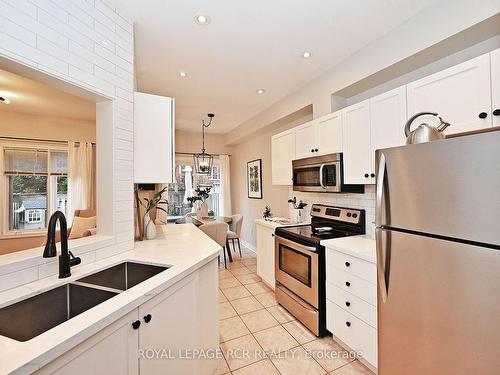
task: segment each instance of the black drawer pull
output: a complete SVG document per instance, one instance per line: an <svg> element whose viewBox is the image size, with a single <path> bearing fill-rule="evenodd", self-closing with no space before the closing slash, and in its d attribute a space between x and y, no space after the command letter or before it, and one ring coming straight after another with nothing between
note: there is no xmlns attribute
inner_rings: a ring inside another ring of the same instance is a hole
<svg viewBox="0 0 500 375"><path fill-rule="evenodd" d="M144 316L144 320L147 324L148 323L151 321L152 317L152 315L150 314L148 314Z"/></svg>
<svg viewBox="0 0 500 375"><path fill-rule="evenodd" d="M345 266L348 267L350 267L350 262L345 262Z"/></svg>
<svg viewBox="0 0 500 375"><path fill-rule="evenodd" d="M350 287L351 283L347 281L345 284L347 287Z"/></svg>
<svg viewBox="0 0 500 375"><path fill-rule="evenodd" d="M345 303L348 308L351 304L349 301L346 301Z"/></svg>
<svg viewBox="0 0 500 375"><path fill-rule="evenodd" d="M500 109L496 109L493 111L493 115L496 116L500 116Z"/></svg>
<svg viewBox="0 0 500 375"><path fill-rule="evenodd" d="M346 322L346 326L349 327L351 326L351 322L347 321Z"/></svg>
<svg viewBox="0 0 500 375"><path fill-rule="evenodd" d="M137 320L133 322L132 325L133 329L136 330L140 327L141 323L139 320Z"/></svg>
<svg viewBox="0 0 500 375"><path fill-rule="evenodd" d="M363 175L365 176L363 177L368 178L369 176L369 174L367 173Z"/></svg>
<svg viewBox="0 0 500 375"><path fill-rule="evenodd" d="M482 112L479 114L479 118L481 119L485 119L486 118L488 114L486 112Z"/></svg>

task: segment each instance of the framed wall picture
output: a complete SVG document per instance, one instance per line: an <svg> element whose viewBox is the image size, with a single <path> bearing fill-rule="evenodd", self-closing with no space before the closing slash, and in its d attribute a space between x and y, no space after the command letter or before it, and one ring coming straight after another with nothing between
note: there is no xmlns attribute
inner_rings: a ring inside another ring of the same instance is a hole
<svg viewBox="0 0 500 375"><path fill-rule="evenodd" d="M262 159L259 159L247 162L247 178L248 194L248 198L255 199L262 199Z"/></svg>

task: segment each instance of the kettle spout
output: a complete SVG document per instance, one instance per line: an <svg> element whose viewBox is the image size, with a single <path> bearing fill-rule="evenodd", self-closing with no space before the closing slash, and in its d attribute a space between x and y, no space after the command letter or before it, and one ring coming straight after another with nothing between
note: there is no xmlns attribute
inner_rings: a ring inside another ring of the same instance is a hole
<svg viewBox="0 0 500 375"><path fill-rule="evenodd" d="M443 132L444 130L450 126L451 126L451 124L445 121L440 117L439 116L440 124L437 129L439 132Z"/></svg>

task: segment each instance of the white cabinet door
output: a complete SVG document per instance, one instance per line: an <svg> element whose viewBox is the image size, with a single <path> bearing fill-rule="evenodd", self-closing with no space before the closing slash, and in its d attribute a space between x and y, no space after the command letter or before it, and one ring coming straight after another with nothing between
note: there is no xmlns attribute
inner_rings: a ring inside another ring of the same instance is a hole
<svg viewBox="0 0 500 375"><path fill-rule="evenodd" d="M491 52L491 79L492 101L492 111L493 119L492 117L493 126L500 126L500 49Z"/></svg>
<svg viewBox="0 0 500 375"><path fill-rule="evenodd" d="M274 229L269 228L261 225L257 225L257 273L263 280L267 284L274 289L275 287L275 263L274 240Z"/></svg>
<svg viewBox="0 0 500 375"><path fill-rule="evenodd" d="M169 183L173 182L174 162L175 149L174 144L174 99L166 97L136 92L134 94L134 183Z"/></svg>
<svg viewBox="0 0 500 375"><path fill-rule="evenodd" d="M444 132L450 134L490 127L492 123L491 106L490 71L490 57L488 53L473 59L434 74L407 85L408 117L422 111L436 112L447 121L452 125ZM436 119L434 118L428 123L436 125Z"/></svg>
<svg viewBox="0 0 500 375"><path fill-rule="evenodd" d="M187 277L139 307L139 318L141 322L139 337L139 350L143 349L156 348L170 352L173 357L186 350L200 348L199 331L204 328L198 326L198 300L200 296L198 292L197 273ZM139 359L140 373L150 375L171 374L188 375L198 373L198 366L197 361L177 358L169 359L159 357L151 359ZM145 323L145 316L152 315L149 323Z"/></svg>
<svg viewBox="0 0 500 375"><path fill-rule="evenodd" d="M357 104L347 107L343 111L343 126L344 170L344 182L347 184L373 184L375 179L371 177L372 171L371 143L370 114L369 99Z"/></svg>
<svg viewBox="0 0 500 375"><path fill-rule="evenodd" d="M406 144L406 138L404 134L404 126L407 120L406 101L406 86L403 86L377 96L370 99L370 114L371 136L371 150L372 162L371 173L375 173L375 151L381 149L400 146Z"/></svg>
<svg viewBox="0 0 500 375"><path fill-rule="evenodd" d="M292 185L292 160L295 159L295 130L293 129L274 135L271 140L272 154L272 185Z"/></svg>
<svg viewBox="0 0 500 375"><path fill-rule="evenodd" d="M336 111L326 116L322 117L317 120L318 155L323 155L333 153L338 153L342 152L343 139L342 138L342 111Z"/></svg>
<svg viewBox="0 0 500 375"><path fill-rule="evenodd" d="M132 323L138 319L138 310L135 309L96 334L39 370L36 374L57 374L63 375L67 374L76 375L101 374L118 375L138 375L138 359L137 355L138 341L138 330L132 329Z"/></svg>
<svg viewBox="0 0 500 375"><path fill-rule="evenodd" d="M316 119L306 123L298 126L295 129L295 137L296 143L295 150L295 154L296 159L306 158L307 157L315 156L319 153L316 151L318 148L317 129L316 127L317 123Z"/></svg>

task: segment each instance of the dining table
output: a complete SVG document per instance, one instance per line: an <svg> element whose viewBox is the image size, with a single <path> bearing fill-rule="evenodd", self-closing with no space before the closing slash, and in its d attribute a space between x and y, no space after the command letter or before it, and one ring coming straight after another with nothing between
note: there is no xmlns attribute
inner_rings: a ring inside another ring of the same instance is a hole
<svg viewBox="0 0 500 375"><path fill-rule="evenodd" d="M194 216L186 216L176 220L174 224L182 224L191 223L198 227L204 224L220 221L218 222L226 222L229 226L232 222L232 218L223 216L209 216L201 218L198 218ZM232 262L232 257L230 249L228 243L226 244L229 261Z"/></svg>

